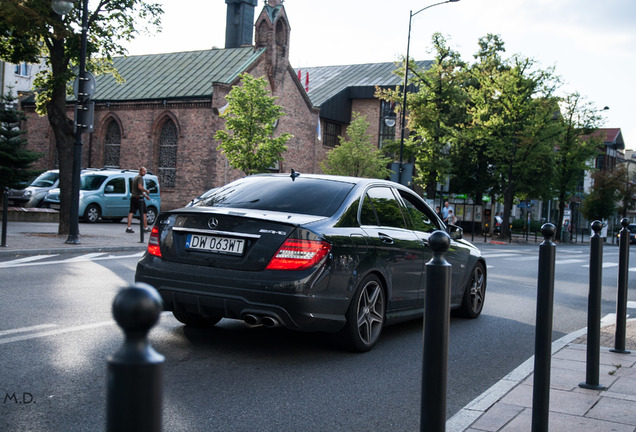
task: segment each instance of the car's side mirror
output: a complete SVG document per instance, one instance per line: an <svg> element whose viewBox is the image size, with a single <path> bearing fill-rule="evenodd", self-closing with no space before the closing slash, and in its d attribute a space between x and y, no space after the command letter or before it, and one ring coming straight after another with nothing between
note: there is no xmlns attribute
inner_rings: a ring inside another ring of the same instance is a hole
<svg viewBox="0 0 636 432"><path fill-rule="evenodd" d="M447 227L448 232L451 238L451 239L458 240L463 238L463 229L457 225L449 224Z"/></svg>
<svg viewBox="0 0 636 432"><path fill-rule="evenodd" d="M114 186L112 185L108 185L107 187L106 185L105 192L108 193L113 193L114 191Z"/></svg>

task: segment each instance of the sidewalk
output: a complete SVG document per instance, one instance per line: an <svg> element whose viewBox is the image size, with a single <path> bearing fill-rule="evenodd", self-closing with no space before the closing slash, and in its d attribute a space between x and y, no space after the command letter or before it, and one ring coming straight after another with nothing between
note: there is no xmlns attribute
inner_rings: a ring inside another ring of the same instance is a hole
<svg viewBox="0 0 636 432"><path fill-rule="evenodd" d="M576 432L601 431L636 432L636 319L627 320L626 348L631 354L621 354L609 352L614 346L614 324L608 316L602 324L599 384L608 388L604 391L583 389L578 385L586 380L586 328L563 337L552 344L550 411L549 422L551 432L569 431ZM144 242L140 242L139 221L133 220L134 234L125 233L126 224L107 222L92 224L80 223L80 244L65 244L67 237L57 235L58 224L39 222L8 222L7 227L6 247L0 247L0 257L19 257L39 254L82 253L114 251L144 251L149 235L144 232ZM530 358L448 420L446 431L451 432L526 432L531 431L534 360ZM477 246L484 245L483 238L475 237L474 242ZM527 244L528 243L503 243L502 247ZM489 247L501 247L496 242L490 242Z"/></svg>
<svg viewBox="0 0 636 432"><path fill-rule="evenodd" d="M586 381L586 328L568 335L552 343L551 361L549 430L557 432L566 431L578 432L599 431L636 432L636 318L627 321L626 349L630 354L613 353L615 325L610 321L602 322L599 376L599 384L607 390L590 390L580 387L579 383ZM448 420L446 430L452 432L531 432L532 416L533 382L534 359L530 358Z"/></svg>
<svg viewBox="0 0 636 432"><path fill-rule="evenodd" d="M126 223L100 222L95 224L79 223L79 244L66 244L67 235L57 235L58 229L58 223L46 222L23 222L9 221L7 225L6 246L0 248L0 257L14 256L18 257L39 254L54 254L78 252L82 253L116 251L142 251L146 249L149 233L144 233L144 243L140 242L140 234L139 223L138 219L133 219L134 234L126 233Z"/></svg>

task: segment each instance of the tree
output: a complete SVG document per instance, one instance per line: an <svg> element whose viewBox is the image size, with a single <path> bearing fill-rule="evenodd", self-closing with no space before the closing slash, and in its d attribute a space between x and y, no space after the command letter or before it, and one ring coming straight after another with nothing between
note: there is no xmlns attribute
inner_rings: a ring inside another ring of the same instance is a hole
<svg viewBox="0 0 636 432"><path fill-rule="evenodd" d="M588 195L582 200L581 210L586 219L591 220L589 221L608 219L615 214L621 197L620 190L621 185L625 180L625 174L619 170L609 171L601 170L593 173L592 176L593 184Z"/></svg>
<svg viewBox="0 0 636 432"><path fill-rule="evenodd" d="M589 163L599 152L600 140L595 138L592 133L599 127L601 119L596 108L582 98L580 94L575 92L567 95L561 100L561 129L554 153L556 169L554 179L554 186L559 202L559 212L557 227L562 227L566 204L570 199L583 179ZM559 230L559 239L564 234Z"/></svg>
<svg viewBox="0 0 636 432"><path fill-rule="evenodd" d="M515 56L509 60L503 61L498 53L504 51L502 42L497 36L489 35L480 39L479 66L474 75L473 90L469 90L471 107L473 134L483 140L481 152L488 162L482 165L490 170L492 188L490 193L504 195L504 221L508 221L514 200L518 195L524 197L548 195L553 162L550 156L554 147L554 137L552 133L554 112L553 93L559 81L550 70L536 69L533 60ZM506 222L501 229L504 237L509 235L509 226Z"/></svg>
<svg viewBox="0 0 636 432"><path fill-rule="evenodd" d="M425 70L418 70L414 62L407 65L414 75L409 81L419 90L407 93L408 128L412 135L403 142L406 153L414 155L416 171L415 182L425 188L428 197L433 198L438 182L443 181L451 172L451 163L448 157L451 145L456 137L457 125L464 121L466 95L461 86L461 70L464 66L459 53L449 48L445 39L441 34L436 33L431 37L436 55L432 66ZM376 95L383 99L400 103L403 89L398 88L394 89L376 91ZM404 76L404 66L394 73Z"/></svg>
<svg viewBox="0 0 636 432"><path fill-rule="evenodd" d="M391 172L387 167L391 159L383 156L377 147L371 143L371 137L367 132L369 125L365 117L354 111L352 122L347 128L346 133L348 140L341 136L339 137L340 145L330 151L327 155L326 163L321 162L321 167L326 174L340 175L371 178L385 178L389 176Z"/></svg>
<svg viewBox="0 0 636 432"><path fill-rule="evenodd" d="M62 17L52 11L50 0L0 0L0 59L17 64L21 62L37 63L43 58L48 66L35 80L37 113L47 116L55 137L60 173L61 204L58 234L69 234L69 210L71 202L71 187L74 135L73 121L67 116L67 97L70 89L69 82L74 79L79 59L81 35L81 11L78 7ZM101 0L90 4L95 6L88 14L88 26L87 69L97 73L106 72L117 73L112 69L111 56L125 55L126 51L121 43L131 41L139 32L159 28L162 9L158 3L149 3L142 0Z"/></svg>
<svg viewBox="0 0 636 432"><path fill-rule="evenodd" d="M264 172L282 160L282 155L287 149L285 144L293 136L286 132L274 138L274 134L279 118L284 114L281 106L275 104L277 97L271 96L267 88L267 81L264 77L256 78L245 72L239 76L243 85L233 87L226 98L228 106L221 116L225 121L226 130L217 130L216 139L222 142L218 147L226 156L231 167L242 171L247 175Z"/></svg>
<svg viewBox="0 0 636 432"><path fill-rule="evenodd" d="M2 197L6 188L16 188L22 183L33 177L37 172L33 170L29 169L30 165L41 157L40 153L30 151L25 149L27 141L24 135L26 131L20 129L20 122L25 119L24 112L17 110L17 106L16 99L10 87L6 94L0 96L0 197Z"/></svg>

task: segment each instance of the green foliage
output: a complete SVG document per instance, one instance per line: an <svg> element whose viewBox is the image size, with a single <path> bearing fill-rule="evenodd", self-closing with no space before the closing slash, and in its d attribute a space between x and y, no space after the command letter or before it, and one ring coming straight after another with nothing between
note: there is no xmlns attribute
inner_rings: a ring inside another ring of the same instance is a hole
<svg viewBox="0 0 636 432"><path fill-rule="evenodd" d="M80 60L82 25L82 12L78 6L62 17L53 12L50 0L0 0L0 59L15 63L25 62L36 63L43 61L47 66L36 78L34 85L36 89L36 110L41 115L47 115L56 143L60 173L61 204L58 234L68 234L71 199L71 182L74 138L73 123L67 114L67 96L71 94L71 84L77 73ZM94 72L113 72L111 60L113 56L127 53L122 43L132 40L137 34L160 29L160 17L163 12L159 3L152 3L141 0L102 0L88 2L86 31L87 35L87 70Z"/></svg>
<svg viewBox="0 0 636 432"><path fill-rule="evenodd" d="M625 180L625 175L618 170L613 171L597 171L592 174L593 185L588 195L584 198L581 206L581 210L586 219L590 221L608 219L616 213L617 208L617 204L621 197L620 191L621 185Z"/></svg>
<svg viewBox="0 0 636 432"><path fill-rule="evenodd" d="M25 182L33 177L37 172L28 168L30 165L41 157L40 153L29 151L25 149L27 141L24 135L26 131L19 129L20 122L25 119L24 113L16 109L17 101L10 88L7 93L0 96L0 197L4 193L5 187L12 188L16 188L20 187L22 182Z"/></svg>
<svg viewBox="0 0 636 432"><path fill-rule="evenodd" d="M387 167L391 159L383 156L377 147L372 144L371 140L371 136L366 133L369 126L366 117L354 112L352 122L348 127L346 133L349 139L348 140L341 136L339 146L328 152L326 163L321 162L322 169L326 174L373 178L385 178L389 176L391 172Z"/></svg>
<svg viewBox="0 0 636 432"><path fill-rule="evenodd" d="M242 85L233 87L227 97L228 107L221 116L225 121L226 130L219 130L215 138L222 142L218 147L227 157L231 167L242 171L247 175L268 171L277 162L282 160L282 155L287 149L285 145L292 135L286 132L274 138L275 128L280 117L284 115L282 107L275 104L277 97L271 96L267 88L267 80L263 77L255 78L245 72L240 77Z"/></svg>

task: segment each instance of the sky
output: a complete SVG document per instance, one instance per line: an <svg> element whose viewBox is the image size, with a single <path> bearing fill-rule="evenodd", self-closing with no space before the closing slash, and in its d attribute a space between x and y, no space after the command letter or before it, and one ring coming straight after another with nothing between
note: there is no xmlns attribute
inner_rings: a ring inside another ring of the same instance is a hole
<svg viewBox="0 0 636 432"><path fill-rule="evenodd" d="M426 8L440 1L406 0L285 0L284 4L291 28L290 43L290 63L294 68L316 66L359 64L397 61L406 54L409 16L413 12L409 57L419 61L433 58L431 39L432 33L439 32L447 39L449 46L460 53L463 60L472 63L478 48L478 39L489 33L500 35L506 46L505 59L517 54L534 60L541 69L553 67L564 83L560 91L563 95L576 91L600 110L606 106L610 109L600 113L605 120L603 127L621 129L627 150L636 148L636 0L462 0ZM153 0L163 5L162 32L155 35L141 36L126 46L130 55L149 54L198 50L225 46L225 26L227 5L224 0ZM255 10L255 19L264 6L264 0L259 0Z"/></svg>

